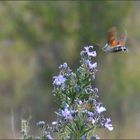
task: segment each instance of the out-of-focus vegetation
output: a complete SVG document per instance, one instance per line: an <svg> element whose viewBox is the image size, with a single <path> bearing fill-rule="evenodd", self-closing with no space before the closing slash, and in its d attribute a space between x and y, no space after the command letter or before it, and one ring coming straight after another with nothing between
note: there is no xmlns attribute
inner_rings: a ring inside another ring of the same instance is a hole
<svg viewBox="0 0 140 140"><path fill-rule="evenodd" d="M57 107L51 94L52 86L52 76L57 74L57 69L58 65L66 61L74 70L79 61L79 51L86 45L92 45L92 43L97 43L101 46L100 48L96 47L97 54L98 70L96 85L99 89L100 97L108 108L108 112L111 116L114 127L114 131L112 135L101 132L103 138L140 138L139 130L140 126L139 119L140 93L140 74L139 57L140 53L139 45L140 43L139 38L140 32L139 21L139 10L140 2L114 1L104 1L100 2L94 1L33 1L22 1L6 2L2 1L0 5L0 70L0 138L14 138L14 130L17 138L20 127L21 118L32 116L32 120L33 124L39 120L52 120L56 117L53 112ZM107 31L111 26L115 26L122 31L124 27L126 30L127 28L128 36L127 44L129 49L129 53L109 54L105 54L101 51L101 47L106 43Z"/></svg>

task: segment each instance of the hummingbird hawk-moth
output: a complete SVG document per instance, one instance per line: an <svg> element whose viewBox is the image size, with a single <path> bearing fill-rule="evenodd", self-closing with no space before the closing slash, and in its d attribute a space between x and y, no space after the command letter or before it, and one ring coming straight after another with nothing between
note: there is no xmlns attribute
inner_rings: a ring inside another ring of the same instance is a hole
<svg viewBox="0 0 140 140"><path fill-rule="evenodd" d="M125 52L129 51L128 50L125 44L126 44L127 35L126 32L122 33L119 37L118 39L117 32L117 31L115 27L111 27L113 28L109 29L108 34L107 42L103 48L103 51L106 52L122 52L120 51Z"/></svg>

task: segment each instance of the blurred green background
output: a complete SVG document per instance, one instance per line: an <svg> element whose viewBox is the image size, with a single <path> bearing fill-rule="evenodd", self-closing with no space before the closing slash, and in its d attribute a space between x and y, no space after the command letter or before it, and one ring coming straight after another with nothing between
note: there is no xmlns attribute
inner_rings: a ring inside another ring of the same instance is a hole
<svg viewBox="0 0 140 140"><path fill-rule="evenodd" d="M28 118L31 114L32 118L31 123L32 131L36 132L35 123L40 120L44 120L50 122L55 119L54 111L58 109L55 103L55 98L51 95L52 87L52 76L57 75L58 73L58 67L62 62L67 62L74 71L79 65L79 54L85 45L91 45L94 43L98 43L101 47L95 48L97 52L98 72L95 84L99 89L99 96L107 110L107 115L111 117L114 128L114 132L109 132L105 129L97 131L101 138L114 138L118 139L123 138L140 138L140 121L140 59L140 2L138 1L85 1L18 1L0 2L0 138L19 138L20 122L22 118ZM121 32L125 28L128 33L127 45L129 49L128 53L104 54L101 49L106 42L107 36L107 31L111 26L116 26Z"/></svg>

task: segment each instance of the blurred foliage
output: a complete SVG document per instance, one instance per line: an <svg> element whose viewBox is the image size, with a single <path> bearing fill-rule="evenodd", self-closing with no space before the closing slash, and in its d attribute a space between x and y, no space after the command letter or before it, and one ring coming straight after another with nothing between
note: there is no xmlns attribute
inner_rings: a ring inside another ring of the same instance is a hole
<svg viewBox="0 0 140 140"><path fill-rule="evenodd" d="M138 7L139 2L119 1L54 1L56 2L48 1L0 1L0 24L1 28L0 37L0 84L0 100L1 104L0 109L0 120L2 121L0 129L1 133L1 137L12 137L12 134L7 134L6 130L11 132L11 126L10 121L12 109L14 112L15 124L19 130L19 122L22 117L27 117L31 114L33 118L34 122L38 120L52 120L54 117L53 111L56 107L53 100L54 100L51 94L52 86L52 76L57 74L57 66L66 61L74 69L78 65L79 59L79 53L82 47L86 45L91 45L96 42L101 47L95 47L98 55L97 59L99 72L98 73L96 82L96 86L99 87L100 96L103 100L104 104L107 105L108 110L114 119L121 124L125 122L125 117L133 113L139 105L139 100L137 97L140 90L139 85L140 84L139 75L140 70L138 61L139 53L137 48L133 47L130 48L130 53L126 54L106 54L102 53L101 48L106 42L107 30L112 26L116 26L121 32L125 26L127 29L129 34L128 41L128 46L138 46L138 41L140 32L139 23L137 16L139 12ZM118 130L117 138L121 137L120 130ZM138 28L134 29L133 24Z"/></svg>

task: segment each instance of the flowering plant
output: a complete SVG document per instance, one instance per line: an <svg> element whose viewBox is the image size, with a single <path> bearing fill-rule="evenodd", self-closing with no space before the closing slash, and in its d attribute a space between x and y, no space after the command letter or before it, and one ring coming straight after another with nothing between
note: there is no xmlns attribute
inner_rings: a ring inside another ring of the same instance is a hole
<svg viewBox="0 0 140 140"><path fill-rule="evenodd" d="M81 58L80 62L81 66L77 69L75 73L71 70L67 64L68 63L65 63L59 66L60 71L58 75L53 77L54 81L53 82L54 87L53 91L53 95L57 97L59 109L56 113L57 117L56 121L52 121L52 127L46 126L45 122L43 121L38 122L38 126L42 129L42 136L38 139L42 139L44 138L48 139L52 139L51 134L54 134L57 138L62 139L99 139L99 138L96 134L97 127L98 128L106 128L110 131L114 130L113 129L110 118L106 118L103 113L107 110L106 109L99 100L98 92L98 88L94 87L93 85L95 78L96 73L97 71L96 66L97 68L97 63L93 61L96 56L96 51L93 51L93 46L86 46L88 47L84 47L84 49L80 54ZM23 133L23 137L24 139L24 135Z"/></svg>

